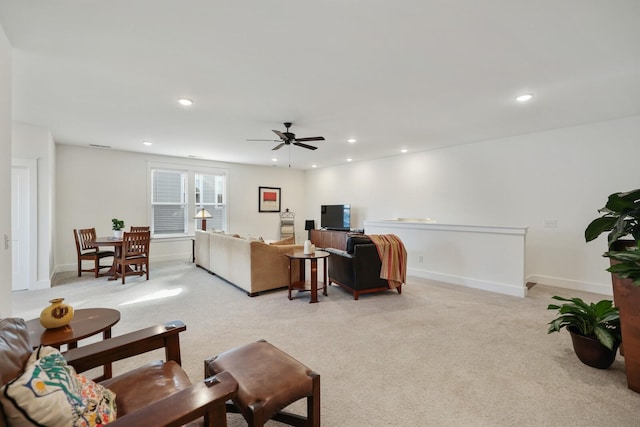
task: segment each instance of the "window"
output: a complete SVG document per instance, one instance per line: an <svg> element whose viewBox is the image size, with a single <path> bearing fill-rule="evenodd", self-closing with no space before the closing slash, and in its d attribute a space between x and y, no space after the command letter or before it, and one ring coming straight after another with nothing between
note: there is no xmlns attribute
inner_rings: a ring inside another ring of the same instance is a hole
<svg viewBox="0 0 640 427"><path fill-rule="evenodd" d="M163 170L153 169L152 174L151 229L153 235L175 235L186 234L188 230L187 217L187 208L186 191L187 173L183 171L167 170Z"/></svg>
<svg viewBox="0 0 640 427"><path fill-rule="evenodd" d="M195 173L195 213L204 208L212 217L206 220L206 229L226 230L226 202L225 198L226 180L226 176L222 174L207 174ZM199 229L202 227L200 219L196 219L195 229Z"/></svg>
<svg viewBox="0 0 640 427"><path fill-rule="evenodd" d="M206 229L226 230L228 222L227 193L228 177L228 170L221 168L213 168L184 164L148 162L150 205L150 220L152 236L157 237L176 237L193 235L195 229L201 229L201 220L194 218L197 212L204 208L213 216L206 220Z"/></svg>

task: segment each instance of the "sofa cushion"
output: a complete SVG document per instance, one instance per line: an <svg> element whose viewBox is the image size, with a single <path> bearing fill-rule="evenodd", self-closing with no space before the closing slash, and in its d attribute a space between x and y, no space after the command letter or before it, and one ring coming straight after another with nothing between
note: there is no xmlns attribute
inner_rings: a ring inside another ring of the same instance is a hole
<svg viewBox="0 0 640 427"><path fill-rule="evenodd" d="M94 426L112 421L116 417L115 394L83 376L76 374L74 368L68 365L58 350L51 347L40 347L29 357L24 370L19 376L5 384L0 391L0 401L10 425L20 426L24 425L71 426Z"/></svg>
<svg viewBox="0 0 640 427"><path fill-rule="evenodd" d="M351 235L347 238L346 247L346 252L353 255L355 246L361 244L370 244L372 243L369 237L361 234L362 235Z"/></svg>
<svg viewBox="0 0 640 427"><path fill-rule="evenodd" d="M173 361L155 361L107 380L103 380L100 384L114 391L117 396L118 413L122 416L144 407L151 402L155 402L191 386L191 382L181 366Z"/></svg>
<svg viewBox="0 0 640 427"><path fill-rule="evenodd" d="M28 330L25 321L19 318L5 318L0 321L0 386L17 377L23 370L32 352L32 349L29 342Z"/></svg>
<svg viewBox="0 0 640 427"><path fill-rule="evenodd" d="M291 237L286 238L278 241L272 242L271 241L270 245L294 245L295 243L295 239L292 235Z"/></svg>

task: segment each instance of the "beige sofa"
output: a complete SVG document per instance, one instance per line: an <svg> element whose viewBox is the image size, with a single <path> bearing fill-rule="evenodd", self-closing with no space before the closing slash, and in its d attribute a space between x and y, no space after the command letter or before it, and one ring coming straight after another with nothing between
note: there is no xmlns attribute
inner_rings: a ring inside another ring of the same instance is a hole
<svg viewBox="0 0 640 427"><path fill-rule="evenodd" d="M264 291L288 286L289 280L289 259L286 254L304 250L302 245L272 245L259 241L228 234L196 230L195 245L196 265L201 267L246 291L250 296L254 296ZM292 264L292 277L298 277L298 262Z"/></svg>

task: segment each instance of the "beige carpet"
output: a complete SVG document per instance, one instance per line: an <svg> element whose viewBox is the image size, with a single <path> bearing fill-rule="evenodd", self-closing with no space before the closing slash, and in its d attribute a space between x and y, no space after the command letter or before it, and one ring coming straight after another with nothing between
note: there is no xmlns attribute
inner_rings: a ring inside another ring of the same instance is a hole
<svg viewBox="0 0 640 427"><path fill-rule="evenodd" d="M392 292L363 296L356 302L345 291L332 286L318 304L308 304L308 293L289 302L285 291L275 291L254 298L188 262L152 264L151 281L133 277L127 285L65 273L52 289L13 293L14 315L28 319L36 317L51 297L64 297L74 308L109 307L120 310L123 318L113 329L114 335L179 318L188 325L182 337L183 365L193 380L202 379L202 359L238 345L265 338L321 374L322 424L331 427L412 426L576 426L593 425L640 426L640 395L627 389L623 361L620 355L609 370L598 370L584 365L575 357L568 332L546 335L547 323L554 315L545 309L552 295L579 296L591 302L603 296L537 285L522 299L409 277L402 295ZM139 359L116 364L115 374L143 361L161 358L163 353L155 352ZM229 415L230 426L246 425L238 415ZM302 413L303 406L295 405L293 409ZM281 425L270 421L269 426Z"/></svg>

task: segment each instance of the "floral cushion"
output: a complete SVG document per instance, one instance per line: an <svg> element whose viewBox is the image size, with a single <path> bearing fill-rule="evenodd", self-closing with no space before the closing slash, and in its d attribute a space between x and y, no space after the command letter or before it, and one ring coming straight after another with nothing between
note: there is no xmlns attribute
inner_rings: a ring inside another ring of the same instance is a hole
<svg viewBox="0 0 640 427"><path fill-rule="evenodd" d="M0 388L0 402L11 426L44 425L52 427L63 426L95 426L108 423L116 418L115 393L75 372L74 368L68 365L59 351L51 347L39 347L30 357L22 374Z"/></svg>

